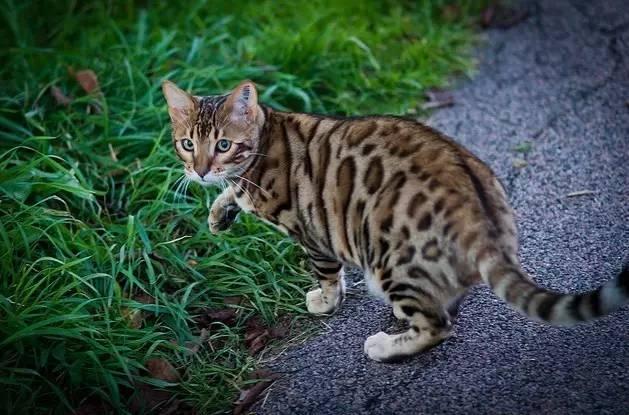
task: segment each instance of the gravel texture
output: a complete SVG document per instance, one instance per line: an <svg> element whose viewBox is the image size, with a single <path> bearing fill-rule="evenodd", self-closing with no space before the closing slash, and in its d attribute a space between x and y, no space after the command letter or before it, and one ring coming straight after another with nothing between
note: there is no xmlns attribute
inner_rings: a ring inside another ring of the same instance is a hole
<svg viewBox="0 0 629 415"><path fill-rule="evenodd" d="M479 72L469 81L462 82L454 91L456 106L436 112L428 122L461 142L489 164L505 184L518 218L523 266L541 286L564 291L590 290L618 273L629 252L629 3L625 0L584 1L523 1L530 14L527 20L507 30L487 30L487 39L478 52ZM388 306L365 294L364 285L355 285L338 315L324 320L330 328L302 345L293 347L269 365L271 370L284 375L272 388L266 402L253 409L259 414L465 414L629 414L629 307L601 320L571 328L556 328L529 321L504 304L484 286L473 290L462 305L454 336L436 348L397 365L372 362L362 353L365 338L381 330L394 330L397 324ZM513 148L530 140L531 150L522 154ZM593 194L570 197L566 194L589 189ZM515 158L526 160L527 167L514 168Z"/></svg>

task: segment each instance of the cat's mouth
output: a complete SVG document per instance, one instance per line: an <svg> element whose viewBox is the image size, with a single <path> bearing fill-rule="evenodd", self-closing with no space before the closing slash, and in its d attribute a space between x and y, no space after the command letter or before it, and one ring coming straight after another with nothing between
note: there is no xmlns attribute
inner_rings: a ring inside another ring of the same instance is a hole
<svg viewBox="0 0 629 415"><path fill-rule="evenodd" d="M215 173L209 172L202 177L194 170L191 171L186 169L185 172L186 176L192 181L197 183L204 187L215 186L228 185L239 179L241 172L241 168L234 172L223 171L219 173Z"/></svg>
<svg viewBox="0 0 629 415"><path fill-rule="evenodd" d="M217 185L227 182L227 177L224 173L216 174L209 172L202 177L195 171L191 171L186 169L185 174L190 180L199 184L206 187Z"/></svg>

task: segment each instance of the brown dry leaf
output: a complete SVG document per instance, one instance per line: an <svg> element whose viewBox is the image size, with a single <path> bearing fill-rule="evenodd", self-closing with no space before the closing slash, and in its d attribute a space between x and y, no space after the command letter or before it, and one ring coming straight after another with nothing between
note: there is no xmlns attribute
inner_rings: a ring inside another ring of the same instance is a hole
<svg viewBox="0 0 629 415"><path fill-rule="evenodd" d="M144 413L156 410L171 400L174 394L172 392L158 389L151 385L141 383L135 389L135 394L131 400L130 399L129 408L131 413ZM178 401L174 400L168 407L163 409L171 408L174 403L178 405ZM161 410L158 412L163 415L164 411Z"/></svg>
<svg viewBox="0 0 629 415"><path fill-rule="evenodd" d="M270 335L269 330L266 329L261 331L252 331L245 334L245 343L248 349L250 355L255 355L261 351L267 344L270 339Z"/></svg>
<svg viewBox="0 0 629 415"><path fill-rule="evenodd" d="M52 86L50 90L51 94L58 105L67 106L68 106L72 103L73 99L64 94L64 93L60 88L56 86Z"/></svg>
<svg viewBox="0 0 629 415"><path fill-rule="evenodd" d="M257 376L253 379L259 379L259 382L247 389L241 390L238 400L234 403L234 407L232 413L235 415L240 415L246 412L257 400L260 396L280 375L265 371L257 371L251 374Z"/></svg>
<svg viewBox="0 0 629 415"><path fill-rule="evenodd" d="M159 358L155 358L147 361L145 365L152 377L169 382L176 382L180 379L179 374L175 368L173 367L171 363L164 359Z"/></svg>
<svg viewBox="0 0 629 415"><path fill-rule="evenodd" d="M92 397L81 403L81 404L78 408L74 410L73 415L95 415L112 413L112 409L106 402L102 401L97 398Z"/></svg>
<svg viewBox="0 0 629 415"><path fill-rule="evenodd" d="M220 323L232 328L236 323L238 314L238 310L233 308L224 308L222 309L216 309L212 310L206 309L201 309L197 310L198 313L194 319L198 327L203 328L210 328Z"/></svg>
<svg viewBox="0 0 629 415"><path fill-rule="evenodd" d="M482 12L480 22L482 28L490 28L507 29L512 27L525 20L529 15L528 11L523 9L519 9L503 6L495 2Z"/></svg>
<svg viewBox="0 0 629 415"><path fill-rule="evenodd" d="M134 300L140 303L145 304L155 304L155 298L145 293L143 293L133 297Z"/></svg>
<svg viewBox="0 0 629 415"><path fill-rule="evenodd" d="M445 21L454 21L460 18L461 16L461 9L459 5L457 4L448 4L441 10L441 14Z"/></svg>
<svg viewBox="0 0 629 415"><path fill-rule="evenodd" d="M223 308L225 309L212 310L208 310L206 313L207 318L209 319L210 323L222 323L228 326L233 326L236 321L237 313L236 309L232 308Z"/></svg>
<svg viewBox="0 0 629 415"><path fill-rule="evenodd" d="M489 6L486 9L481 12L481 17L480 21L481 27L485 28L489 27L494 17L496 6L497 5L493 4Z"/></svg>
<svg viewBox="0 0 629 415"><path fill-rule="evenodd" d="M453 106L455 102L453 96L450 92L434 89L433 89L426 92L427 102L423 103L421 107L423 110L439 108Z"/></svg>
<svg viewBox="0 0 629 415"><path fill-rule="evenodd" d="M98 79L94 71L88 69L79 71L74 74L75 78L85 92L89 94L96 93L100 91L100 87Z"/></svg>
<svg viewBox="0 0 629 415"><path fill-rule="evenodd" d="M285 337L289 334L290 330L291 323L291 319L289 316L285 316L280 319L274 327L270 328L269 332L272 339L273 338L280 339Z"/></svg>
<svg viewBox="0 0 629 415"><path fill-rule="evenodd" d="M272 338L270 331L261 317L262 316L256 315L248 319L245 330L245 344L250 354L254 355L260 352Z"/></svg>

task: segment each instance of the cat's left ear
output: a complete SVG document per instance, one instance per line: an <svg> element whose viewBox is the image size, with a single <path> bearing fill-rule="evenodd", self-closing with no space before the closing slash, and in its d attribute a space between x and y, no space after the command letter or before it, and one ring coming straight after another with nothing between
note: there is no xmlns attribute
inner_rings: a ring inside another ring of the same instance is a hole
<svg viewBox="0 0 629 415"><path fill-rule="evenodd" d="M246 124L251 124L255 122L258 115L258 97L256 88L254 83L250 81L242 81L230 94L226 103L226 107L231 113L231 119L237 122L242 122Z"/></svg>
<svg viewBox="0 0 629 415"><path fill-rule="evenodd" d="M179 124L185 124L190 122L190 119L196 110L197 102L196 98L181 89L175 84L169 81L164 81L162 84L163 93L167 101L169 114L173 122Z"/></svg>

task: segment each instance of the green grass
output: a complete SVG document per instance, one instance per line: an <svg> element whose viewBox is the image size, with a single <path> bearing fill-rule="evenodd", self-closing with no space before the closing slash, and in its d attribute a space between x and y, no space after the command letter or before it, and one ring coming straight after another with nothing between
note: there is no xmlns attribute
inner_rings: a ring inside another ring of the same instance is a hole
<svg viewBox="0 0 629 415"><path fill-rule="evenodd" d="M127 409L136 384L147 382L172 390L201 413L224 412L256 363L243 346L243 323L247 317L259 313L270 324L283 313L302 313L304 292L310 285L300 248L251 217L243 216L229 232L217 237L206 231L207 208L216 192L191 185L186 196L175 193L182 172L170 145L168 118L160 89L162 79L171 79L199 94L223 93L245 77L258 83L262 100L278 108L329 113L416 113L424 89L444 85L449 77L471 71L470 47L473 43L474 18L487 0L467 0L452 8L446 0L383 2L316 0L301 2L257 1L126 2L9 0L2 2L0 34L0 224L0 400L6 413L67 413L92 396L103 400L120 413ZM190 355L184 346L200 334L192 319L199 308L223 308L226 296L242 296L239 325L212 329L209 340L223 346ZM151 379L143 366L147 359L157 357L171 361L183 376L178 385ZM98 75L103 96L86 96L69 73L90 68ZM48 90L53 84L75 99L68 108L56 104ZM129 315L141 309L147 317L141 329L129 326ZM156 299L150 304L136 300L142 293Z"/></svg>

